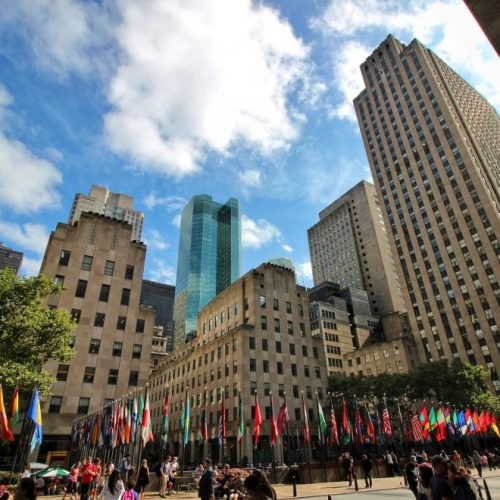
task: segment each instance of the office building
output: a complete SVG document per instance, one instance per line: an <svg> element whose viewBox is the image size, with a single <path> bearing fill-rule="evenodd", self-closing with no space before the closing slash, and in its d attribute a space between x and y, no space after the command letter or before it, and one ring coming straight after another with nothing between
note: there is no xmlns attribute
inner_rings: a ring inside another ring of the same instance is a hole
<svg viewBox="0 0 500 500"><path fill-rule="evenodd" d="M500 393L500 347L499 316L500 287L498 281L500 275L499 252L500 219L499 210L500 159L500 120L494 108L475 90L434 53L415 39L407 46L389 35L360 66L366 88L354 100L356 112L399 273L407 306L410 329L413 333L420 358L427 361L454 358L488 367L494 388Z"/></svg>
<svg viewBox="0 0 500 500"><path fill-rule="evenodd" d="M364 290L368 293L372 315L379 316L397 311L404 311L405 307L401 289L382 216L380 205L373 184L362 181L319 213L320 221L308 230L309 245L314 284L318 285L326 281L333 281L343 287Z"/></svg>
<svg viewBox="0 0 500 500"><path fill-rule="evenodd" d="M77 324L73 334L75 357L67 363L49 360L45 367L56 379L52 389L52 395L43 406L44 437L39 456L43 459L48 451L67 450L73 420L79 415L87 414L146 383L150 372L153 330L155 312L140 305L140 297L146 250L145 244L132 241L132 226L127 223L92 213L82 212L74 224L59 223L51 234L42 263L41 272L64 287L61 295L49 297L49 307L66 309L70 312Z"/></svg>
<svg viewBox="0 0 500 500"><path fill-rule="evenodd" d="M197 195L190 200L182 212L177 270L176 291L174 306L174 348L183 344L186 339L196 334L198 312L218 294L239 277L241 265L241 245L240 208L237 200L231 197L226 204L217 203L209 195Z"/></svg>
<svg viewBox="0 0 500 500"><path fill-rule="evenodd" d="M18 273L22 264L23 257L23 253L12 249L6 246L0 242L0 270L2 269L9 268L15 271L16 275Z"/></svg>
<svg viewBox="0 0 500 500"><path fill-rule="evenodd" d="M104 187L96 185L92 185L89 195L79 193L75 195L69 218L69 224L73 224L78 221L82 212L86 212L99 214L119 220L127 222L133 226L131 239L134 241L141 241L142 230L144 218L144 212L133 210L133 198L128 195L120 193L114 193Z"/></svg>
<svg viewBox="0 0 500 500"><path fill-rule="evenodd" d="M463 0L473 15L499 56L500 56L500 2L497 0Z"/></svg>
<svg viewBox="0 0 500 500"><path fill-rule="evenodd" d="M221 461L218 439L218 423L223 393L225 397L227 440L222 453L227 463L235 463L246 457L249 463L269 463L271 459L269 416L271 392L274 399L275 417L286 393L290 430L292 437L303 428L303 417L301 411L301 395L303 390L309 416L311 433L317 451L317 406L315 402L315 392L322 399L326 396L327 374L321 340L311 335L309 319L309 300L306 288L297 285L294 272L281 266L266 263L250 271L220 293L201 309L198 316L198 335L173 352L151 377L151 411L154 434L159 433L166 390L170 387L170 431L168 437L171 453L179 455L181 438L180 421L182 403L189 396L191 429L186 450L186 463L199 463L203 457L210 456ZM259 448L253 450L252 430L255 407L255 392L257 390L263 421ZM237 443L238 396L241 391L245 429L240 453ZM200 420L205 401L209 442L204 445L199 443ZM289 462L300 457L292 455L298 450L296 444L276 460Z"/></svg>
<svg viewBox="0 0 500 500"><path fill-rule="evenodd" d="M140 303L147 307L151 307L156 312L155 321L155 326L161 326L167 352L171 352L173 345L173 311L175 292L175 286L170 285L143 279L141 292Z"/></svg>

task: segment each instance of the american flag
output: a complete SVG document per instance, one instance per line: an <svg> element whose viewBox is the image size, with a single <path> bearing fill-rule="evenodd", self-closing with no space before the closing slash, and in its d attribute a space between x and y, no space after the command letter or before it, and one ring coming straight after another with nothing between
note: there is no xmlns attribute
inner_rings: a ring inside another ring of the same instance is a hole
<svg viewBox="0 0 500 500"><path fill-rule="evenodd" d="M392 430L391 426L389 413L387 408L386 406L383 410L382 415L382 426L383 434L390 436L392 435Z"/></svg>
<svg viewBox="0 0 500 500"><path fill-rule="evenodd" d="M285 399L279 411L277 421L277 426L279 434L284 435L286 431L286 426L289 420L289 417L287 407L286 399Z"/></svg>
<svg viewBox="0 0 500 500"><path fill-rule="evenodd" d="M423 441L423 436L422 429L419 418L416 414L411 417L411 424L413 439L415 442L419 441Z"/></svg>

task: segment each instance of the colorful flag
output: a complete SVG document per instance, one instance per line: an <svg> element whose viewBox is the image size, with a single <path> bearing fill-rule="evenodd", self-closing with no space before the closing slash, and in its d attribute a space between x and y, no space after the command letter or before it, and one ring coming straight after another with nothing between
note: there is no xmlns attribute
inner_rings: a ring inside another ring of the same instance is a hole
<svg viewBox="0 0 500 500"><path fill-rule="evenodd" d="M10 441L12 442L16 440L15 439L10 427L6 412L5 410L2 385L0 383L0 439Z"/></svg>
<svg viewBox="0 0 500 500"><path fill-rule="evenodd" d="M150 400L149 391L146 389L145 401L142 416L142 438L143 448L147 442L152 441L153 439L151 428L150 413Z"/></svg>
<svg viewBox="0 0 500 500"><path fill-rule="evenodd" d="M427 440L429 436L430 430L429 416L428 411L426 406L424 405L421 409L419 413L419 419L422 429L422 435L425 440Z"/></svg>
<svg viewBox="0 0 500 500"><path fill-rule="evenodd" d="M463 410L461 410L458 415L458 426L460 430L460 433L463 435L467 434L467 430L468 428L467 423Z"/></svg>
<svg viewBox="0 0 500 500"><path fill-rule="evenodd" d="M474 425L475 431L476 432L482 432L481 425L479 421L479 417L476 409L472 413L472 420Z"/></svg>
<svg viewBox="0 0 500 500"><path fill-rule="evenodd" d="M190 398L187 392L186 394L185 414L184 423L184 433L183 442L184 446L188 444L189 440L190 424Z"/></svg>
<svg viewBox="0 0 500 500"><path fill-rule="evenodd" d="M219 416L218 427L218 438L219 446L222 447L223 443L223 434L222 427L223 429L222 422L222 415Z"/></svg>
<svg viewBox="0 0 500 500"><path fill-rule="evenodd" d="M436 414L437 428L436 437L437 441L442 441L446 439L446 424L442 406L439 406Z"/></svg>
<svg viewBox="0 0 500 500"><path fill-rule="evenodd" d="M237 424L238 426L237 439L240 443L244 435L245 425L244 421L243 408L243 401L241 396L241 392L239 392L238 397L238 422Z"/></svg>
<svg viewBox="0 0 500 500"><path fill-rule="evenodd" d="M286 432L286 428L289 420L289 416L288 414L286 398L285 398L283 403L280 408L278 415L277 422L278 431L280 435L284 435Z"/></svg>
<svg viewBox="0 0 500 500"><path fill-rule="evenodd" d="M421 422L420 421L418 416L414 414L411 418L411 425L413 441L416 442L423 441L424 437L422 430Z"/></svg>
<svg viewBox="0 0 500 500"><path fill-rule="evenodd" d="M344 399L343 401L343 402L342 424L344 433L344 443L347 444L350 442L351 438L351 428L348 416L347 409L346 401Z"/></svg>
<svg viewBox="0 0 500 500"><path fill-rule="evenodd" d="M201 414L200 425L199 433L201 442L205 442L208 441L208 432L206 414L206 393L204 393L204 399L203 406Z"/></svg>
<svg viewBox="0 0 500 500"><path fill-rule="evenodd" d="M279 433L278 435L278 430L275 418L274 417L274 408L272 395L270 393L270 423L271 435L270 439L271 441L271 445L276 445Z"/></svg>
<svg viewBox="0 0 500 500"><path fill-rule="evenodd" d="M226 420L225 399L225 392L223 389L222 393L221 412L221 423L222 427L221 431L222 433L221 437L222 439L222 443L226 442L227 435L226 430Z"/></svg>
<svg viewBox="0 0 500 500"><path fill-rule="evenodd" d="M382 426L380 420L379 412L378 410L378 406L377 403L375 407L375 411L377 427L378 440L380 444L383 444L384 442L384 438L382 430Z"/></svg>
<svg viewBox="0 0 500 500"><path fill-rule="evenodd" d="M491 415L491 424L490 422L491 428L497 437L500 437L500 433L499 429L497 425L496 415L493 412Z"/></svg>
<svg viewBox="0 0 500 500"><path fill-rule="evenodd" d="M451 434L454 435L455 433L455 429L452 420L452 418L450 410L448 407L443 407L443 412L446 424Z"/></svg>
<svg viewBox="0 0 500 500"><path fill-rule="evenodd" d="M362 425L362 421L361 416L356 402L355 407L355 424L354 428L355 434L355 438L359 443L363 443L364 441L364 437Z"/></svg>
<svg viewBox="0 0 500 500"><path fill-rule="evenodd" d="M260 433L260 428L262 421L262 419L260 409L258 402L257 393L255 395L255 404L254 425L253 429L254 443L254 447L257 447L259 443Z"/></svg>
<svg viewBox="0 0 500 500"><path fill-rule="evenodd" d="M138 426L138 417L139 413L137 399L134 393L134 396L132 406L132 423L131 432L132 440L135 444L136 439L136 435Z"/></svg>
<svg viewBox="0 0 500 500"><path fill-rule="evenodd" d="M162 410L161 433L161 438L164 444L164 448L168 442L169 422L169 402L170 396L169 391L167 388Z"/></svg>
<svg viewBox="0 0 500 500"><path fill-rule="evenodd" d="M365 402L366 421L367 433L369 439L371 443L375 443L375 429L369 412Z"/></svg>
<svg viewBox="0 0 500 500"><path fill-rule="evenodd" d="M339 444L338 431L334 408L332 403L331 408L331 416L330 414L331 419L332 433L332 437L334 444Z"/></svg>
<svg viewBox="0 0 500 500"><path fill-rule="evenodd" d="M131 438L131 401L124 400L124 404L125 408L124 421L124 440L126 444L130 444Z"/></svg>
<svg viewBox="0 0 500 500"><path fill-rule="evenodd" d="M304 396L302 393L303 418L304 424L304 438L307 443L311 442L310 441L310 437L309 422L308 415Z"/></svg>
<svg viewBox="0 0 500 500"><path fill-rule="evenodd" d="M434 406L431 405L431 407L429 413L429 424L431 432L435 430L436 430L437 426L438 426L435 409Z"/></svg>
<svg viewBox="0 0 500 500"><path fill-rule="evenodd" d="M318 393L316 396L317 397L318 413L319 425L321 433L321 439L324 440L326 434L327 426L326 420L324 414L320 401Z"/></svg>
<svg viewBox="0 0 500 500"><path fill-rule="evenodd" d="M35 386L32 396L27 412L27 418L31 420L34 423L35 427L31 441L30 452L33 452L37 445L41 444L43 438L42 423L42 419L40 401L39 394L37 389Z"/></svg>
<svg viewBox="0 0 500 500"><path fill-rule="evenodd" d="M19 422L19 393L18 386L16 385L12 398L8 416L9 424L10 428L13 429L15 425Z"/></svg>
<svg viewBox="0 0 500 500"><path fill-rule="evenodd" d="M465 414L464 414L467 425L467 434L471 434L475 432L475 428L472 417L472 413L470 409L466 408Z"/></svg>
<svg viewBox="0 0 500 500"><path fill-rule="evenodd" d="M391 436L392 434L392 429L390 420L390 416L386 404L385 406L382 413L382 430L383 434L387 436Z"/></svg>
<svg viewBox="0 0 500 500"><path fill-rule="evenodd" d="M138 407L138 421L137 419L138 426L142 426L142 421L144 410L144 399L142 394L141 392L139 396Z"/></svg>

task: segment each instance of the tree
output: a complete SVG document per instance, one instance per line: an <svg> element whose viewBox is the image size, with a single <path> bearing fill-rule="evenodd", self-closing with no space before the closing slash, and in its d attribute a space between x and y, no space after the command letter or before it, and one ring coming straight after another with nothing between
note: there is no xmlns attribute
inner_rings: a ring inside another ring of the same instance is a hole
<svg viewBox="0 0 500 500"><path fill-rule="evenodd" d="M67 310L61 309L52 309L47 306L47 298L52 295L61 293L61 288L42 275L36 277L20 278L10 269L0 270L0 351L2 355L0 366L0 380L8 387L19 386L20 391L30 392L36 383L42 395L47 395L55 379L43 368L44 363L51 358L62 362L70 360L73 355L73 350L70 346L71 334L75 324Z"/></svg>

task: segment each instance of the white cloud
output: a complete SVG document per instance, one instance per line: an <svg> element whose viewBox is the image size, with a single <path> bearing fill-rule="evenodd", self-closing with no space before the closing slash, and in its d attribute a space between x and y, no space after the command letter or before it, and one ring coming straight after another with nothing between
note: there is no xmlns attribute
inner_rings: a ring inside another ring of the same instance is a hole
<svg viewBox="0 0 500 500"><path fill-rule="evenodd" d="M248 187L259 187L261 184L261 171L256 169L245 169L239 173L239 179L243 186Z"/></svg>
<svg viewBox="0 0 500 500"><path fill-rule="evenodd" d="M182 213L178 213L172 220L172 224L175 226L180 228L181 224Z"/></svg>
<svg viewBox="0 0 500 500"><path fill-rule="evenodd" d="M21 267L20 274L24 276L35 276L39 273L41 265L41 258L36 259L23 256L22 266Z"/></svg>
<svg viewBox="0 0 500 500"><path fill-rule="evenodd" d="M310 261L306 261L296 266L296 274L299 281L303 283L307 286L312 286L313 275L312 274L312 266Z"/></svg>
<svg viewBox="0 0 500 500"><path fill-rule="evenodd" d="M155 229L149 229L144 240L147 246L157 250L163 250L167 249L170 245L169 243L165 241L163 237L159 231Z"/></svg>
<svg viewBox="0 0 500 500"><path fill-rule="evenodd" d="M376 46L368 47L364 41L368 37L373 38L373 32L385 33L381 36L380 41L390 32L405 42L410 42L415 37L431 48L447 63L467 79L496 106L500 105L500 88L496 82L500 81L500 61L463 1L459 0L411 0L404 2L397 0L331 0L321 17L312 20L311 24L313 28L323 33L335 46L333 61L334 82L341 94L341 101L335 104L331 115L340 118L345 118L355 121L352 99L363 87L359 66Z"/></svg>
<svg viewBox="0 0 500 500"><path fill-rule="evenodd" d="M51 161L56 162L60 162L64 160L64 156L60 151L55 148L51 147L47 147L44 151L47 156Z"/></svg>
<svg viewBox="0 0 500 500"><path fill-rule="evenodd" d="M149 279L159 282L167 283L175 286L176 278L176 272L175 268L167 264L164 260L160 259L153 259L152 269L149 272Z"/></svg>
<svg viewBox="0 0 500 500"><path fill-rule="evenodd" d="M49 233L43 225L39 224L27 223L22 226L8 222L0 221L0 235L2 239L7 240L20 247L24 250L30 250L42 255L45 251L45 250L49 236Z"/></svg>
<svg viewBox="0 0 500 500"><path fill-rule="evenodd" d="M240 144L250 145L265 154L287 147L297 136L303 116L287 102L292 91L312 87L312 95L320 93L321 88L310 83L312 69L307 64L308 48L294 34L288 22L281 18L276 10L252 0L180 0L137 2L133 0L123 0L119 3L122 21L115 31L122 54L121 63L112 80L108 96L112 109L104 119L109 147L116 153L130 157L141 168L180 177L196 172L207 152L212 151L225 155Z"/></svg>
<svg viewBox="0 0 500 500"><path fill-rule="evenodd" d="M252 248L256 249L278 240L281 238L281 231L273 224L262 218L255 221L247 216L242 214L241 221L242 246L246 248Z"/></svg>
<svg viewBox="0 0 500 500"><path fill-rule="evenodd" d="M287 244L283 244L285 245L282 245L283 250L287 252L287 253L291 253L293 252L293 248L289 245Z"/></svg>
<svg viewBox="0 0 500 500"><path fill-rule="evenodd" d="M187 202L185 198L176 195L164 196L165 197L158 196L154 193L149 193L144 199L143 201L147 208L153 209L157 206L161 206L165 207L169 211L173 211L183 209Z"/></svg>

